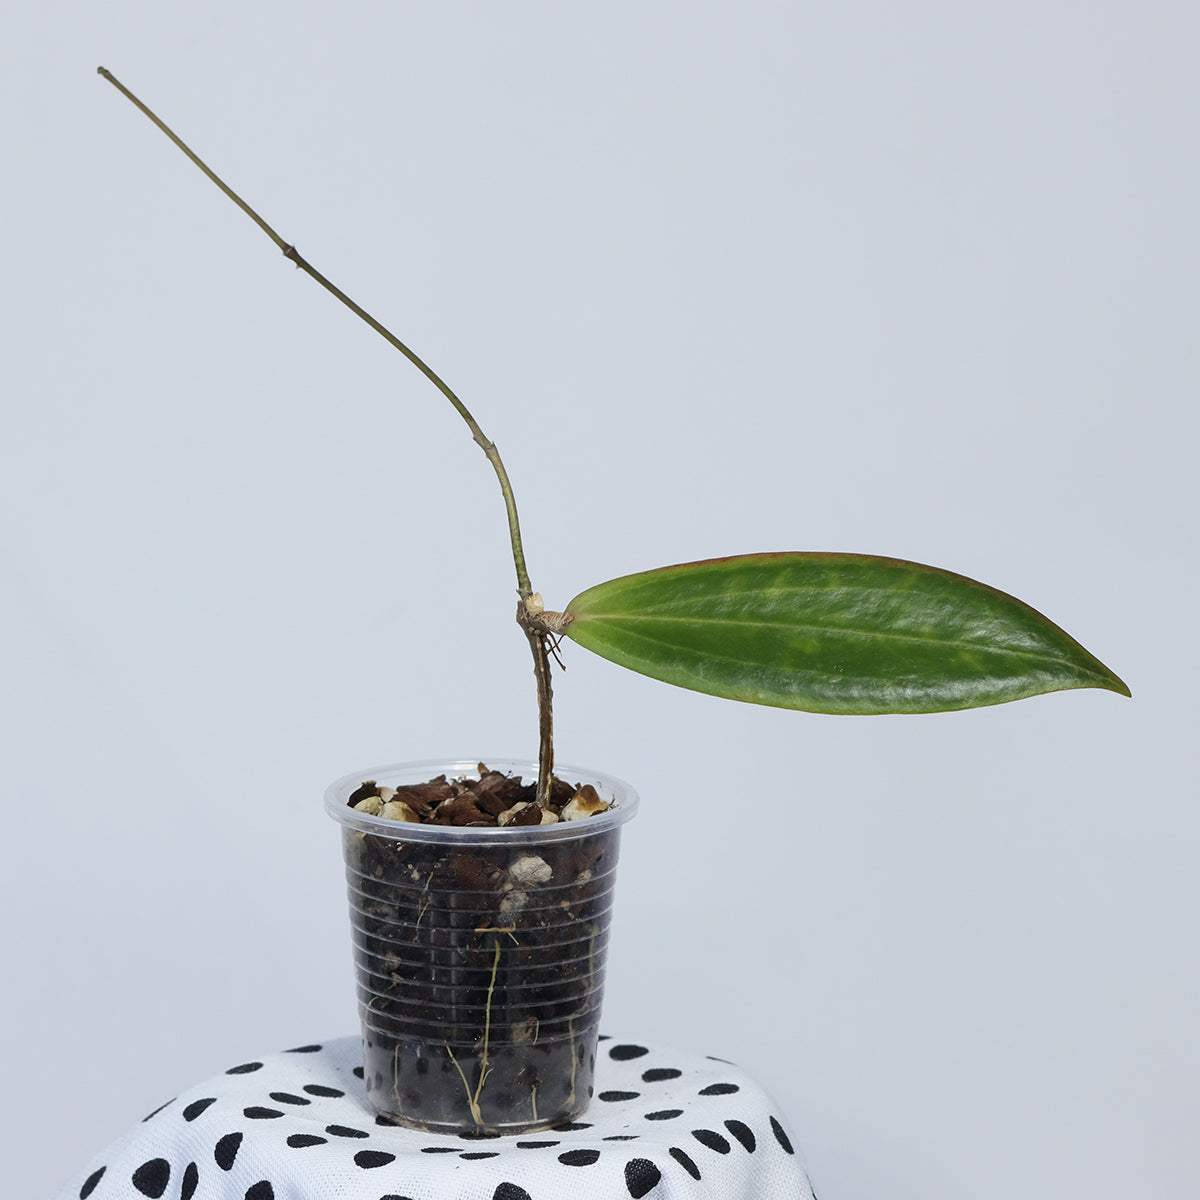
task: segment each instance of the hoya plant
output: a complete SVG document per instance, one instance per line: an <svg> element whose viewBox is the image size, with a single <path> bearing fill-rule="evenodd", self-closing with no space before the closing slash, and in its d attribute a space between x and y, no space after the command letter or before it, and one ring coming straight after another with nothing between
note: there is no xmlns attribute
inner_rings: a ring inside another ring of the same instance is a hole
<svg viewBox="0 0 1200 1200"><path fill-rule="evenodd" d="M949 711L997 704L1058 690L1095 687L1130 695L1122 680L1056 624L1017 598L964 576L915 562L860 554L789 552L744 555L666 566L587 587L560 611L547 610L528 577L514 492L499 453L460 398L415 352L317 270L103 66L99 73L132 102L219 188L261 228L282 253L408 359L458 412L495 472L504 501L518 596L516 620L532 652L537 687L539 730L538 802L549 798L553 764L551 660L564 637L624 667L680 687L741 701L819 713L857 715Z"/></svg>

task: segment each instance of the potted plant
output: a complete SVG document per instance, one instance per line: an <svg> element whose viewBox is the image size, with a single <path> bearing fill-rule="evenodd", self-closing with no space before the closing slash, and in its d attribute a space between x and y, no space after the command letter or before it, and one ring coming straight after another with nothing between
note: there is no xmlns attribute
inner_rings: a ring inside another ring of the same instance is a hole
<svg viewBox="0 0 1200 1200"><path fill-rule="evenodd" d="M564 637L631 670L683 687L741 701L830 714L927 713L996 704L1061 689L1097 687L1128 695L1126 684L1063 630L1022 601L974 580L919 563L865 555L799 552L751 554L656 568L588 587L558 611L548 610L528 578L514 493L500 455L463 402L421 358L304 259L107 70L99 72L146 115L304 271L405 356L459 413L496 474L505 506L517 589L516 622L531 651L537 692L538 755L529 763L421 763L348 776L330 788L326 805L344 827L369 1096L381 1114L426 1128L510 1131L568 1119L586 1106L594 1057L612 881L620 826L636 809L636 796L625 784L578 769L553 770L552 665Z"/></svg>

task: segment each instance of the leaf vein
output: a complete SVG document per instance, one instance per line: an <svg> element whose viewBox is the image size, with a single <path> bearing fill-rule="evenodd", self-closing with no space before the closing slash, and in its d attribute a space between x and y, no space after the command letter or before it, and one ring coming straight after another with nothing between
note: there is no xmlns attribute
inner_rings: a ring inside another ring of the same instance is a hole
<svg viewBox="0 0 1200 1200"><path fill-rule="evenodd" d="M840 636L901 641L971 650L984 650L1071 665L1071 659L1052 653L1043 647L1027 648L995 645L994 635L981 634L978 641L927 634L922 634L839 625L825 625L783 620L776 621L744 618L680 617L641 613L634 616L589 615L586 620L602 622L634 632L639 624L653 622L668 624L717 625L740 631L750 628L781 629L810 634L836 634ZM668 640L643 632L642 637L687 650L687 644Z"/></svg>

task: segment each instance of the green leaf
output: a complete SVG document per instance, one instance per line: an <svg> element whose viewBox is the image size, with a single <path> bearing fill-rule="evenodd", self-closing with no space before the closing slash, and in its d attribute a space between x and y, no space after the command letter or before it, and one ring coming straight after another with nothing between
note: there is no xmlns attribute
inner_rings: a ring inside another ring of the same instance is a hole
<svg viewBox="0 0 1200 1200"><path fill-rule="evenodd" d="M682 564L622 577L588 589L569 603L567 635L585 648L632 670L685 688L742 701L833 714L911 713L956 710L1005 702L1056 690L1093 687L1131 694L1118 677L1055 624L1018 599L963 576L912 562L865 555L817 553L754 554Z"/></svg>

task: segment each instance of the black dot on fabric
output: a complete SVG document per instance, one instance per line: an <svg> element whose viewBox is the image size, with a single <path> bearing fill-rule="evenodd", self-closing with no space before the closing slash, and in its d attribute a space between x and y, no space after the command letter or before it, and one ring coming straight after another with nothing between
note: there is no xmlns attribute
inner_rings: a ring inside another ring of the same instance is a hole
<svg viewBox="0 0 1200 1200"><path fill-rule="evenodd" d="M262 1180L252 1185L244 1194L244 1200L274 1200L274 1192L272 1184L266 1180Z"/></svg>
<svg viewBox="0 0 1200 1200"><path fill-rule="evenodd" d="M661 1181L661 1173L655 1163L643 1158L636 1158L627 1162L625 1169L625 1183L630 1196L637 1200L647 1195Z"/></svg>
<svg viewBox="0 0 1200 1200"><path fill-rule="evenodd" d="M518 1141L516 1144L517 1148L524 1149L538 1149L554 1147L561 1143L556 1140L530 1140L528 1141Z"/></svg>
<svg viewBox="0 0 1200 1200"><path fill-rule="evenodd" d="M174 1102L174 1098L169 1100L154 1110L142 1119L142 1124L150 1120L160 1112Z"/></svg>
<svg viewBox="0 0 1200 1200"><path fill-rule="evenodd" d="M381 1197L380 1200L411 1200L410 1197L401 1196L397 1194L388 1194Z"/></svg>
<svg viewBox="0 0 1200 1200"><path fill-rule="evenodd" d="M251 1106L244 1109L243 1113L246 1118L254 1120L262 1120L280 1118L283 1114L281 1110L259 1106Z"/></svg>
<svg viewBox="0 0 1200 1200"><path fill-rule="evenodd" d="M321 1044L311 1044L298 1047L295 1047L285 1052L292 1053L316 1053L322 1050Z"/></svg>
<svg viewBox="0 0 1200 1200"><path fill-rule="evenodd" d="M479 1160L491 1158L499 1156L498 1152L484 1151L477 1151L473 1152L463 1152L458 1156L465 1160Z"/></svg>
<svg viewBox="0 0 1200 1200"><path fill-rule="evenodd" d="M777 1141L783 1150L790 1155L795 1153L790 1141L786 1133L781 1125L775 1117L771 1115L770 1122L772 1131Z"/></svg>
<svg viewBox="0 0 1200 1200"><path fill-rule="evenodd" d="M667 1109L649 1113L645 1115L645 1119L651 1121L659 1121L673 1119L681 1115L684 1110L678 1109Z"/></svg>
<svg viewBox="0 0 1200 1200"><path fill-rule="evenodd" d="M740 1090L738 1085L729 1083L717 1083L708 1086L702 1089L699 1094L703 1096L713 1096L734 1094Z"/></svg>
<svg viewBox="0 0 1200 1200"><path fill-rule="evenodd" d="M185 1169L182 1179L180 1200L191 1200L196 1190L199 1180L199 1172L195 1162L190 1162Z"/></svg>
<svg viewBox="0 0 1200 1200"><path fill-rule="evenodd" d="M184 1119L189 1122L193 1121L198 1117L210 1106L216 1101L216 1097L209 1097L197 1100L187 1105L182 1111Z"/></svg>
<svg viewBox="0 0 1200 1200"><path fill-rule="evenodd" d="M156 1200L164 1194L170 1179L170 1165L166 1159L156 1158L144 1163L133 1172L132 1181L135 1188L143 1195Z"/></svg>
<svg viewBox="0 0 1200 1200"><path fill-rule="evenodd" d="M593 1164L600 1158L600 1151L592 1149L579 1149L565 1152L558 1156L558 1161L564 1165L573 1166L588 1166Z"/></svg>
<svg viewBox="0 0 1200 1200"><path fill-rule="evenodd" d="M354 1155L354 1161L357 1166L364 1169L369 1169L381 1167L395 1161L396 1156L389 1152L374 1150L361 1150Z"/></svg>
<svg viewBox="0 0 1200 1200"><path fill-rule="evenodd" d="M306 1134L294 1134L289 1136L286 1140L287 1145L292 1148L306 1148L317 1145L326 1144L329 1140L318 1135Z"/></svg>
<svg viewBox="0 0 1200 1200"><path fill-rule="evenodd" d="M218 1166L223 1170L228 1171L232 1168L244 1136L240 1131L223 1136L216 1144L214 1148L214 1158Z"/></svg>
<svg viewBox="0 0 1200 1200"><path fill-rule="evenodd" d="M262 1069L263 1065L261 1062L248 1062L228 1069L225 1073L232 1075L247 1074Z"/></svg>
<svg viewBox="0 0 1200 1200"><path fill-rule="evenodd" d="M706 1056L708 1061L713 1061L722 1063L726 1065L735 1065L728 1060L721 1059L715 1056Z"/></svg>
<svg viewBox="0 0 1200 1200"><path fill-rule="evenodd" d="M756 1140L754 1134L748 1126L739 1120L730 1119L723 1122L729 1132L743 1147L748 1152L754 1153L756 1147Z"/></svg>
<svg viewBox="0 0 1200 1200"><path fill-rule="evenodd" d="M459 1153L458 1147L452 1146L435 1146L431 1147L422 1147L421 1153L432 1154Z"/></svg>
<svg viewBox="0 0 1200 1200"><path fill-rule="evenodd" d="M324 1131L334 1136L349 1138L366 1138L370 1136L367 1131L362 1130L337 1124L327 1125Z"/></svg>
<svg viewBox="0 0 1200 1200"><path fill-rule="evenodd" d="M502 1182L497 1187L491 1200L532 1200L531 1196L523 1187L507 1182Z"/></svg>
<svg viewBox="0 0 1200 1200"><path fill-rule="evenodd" d="M641 1077L643 1081L649 1083L658 1082L675 1079L680 1077L682 1073L680 1070L672 1068L653 1068L644 1072Z"/></svg>
<svg viewBox="0 0 1200 1200"><path fill-rule="evenodd" d="M602 1139L606 1141L624 1141L637 1140L639 1135L608 1135Z"/></svg>
<svg viewBox="0 0 1200 1200"><path fill-rule="evenodd" d="M608 1052L611 1059L618 1061L627 1061L641 1057L649 1053L647 1047L631 1044L619 1044L612 1047Z"/></svg>
<svg viewBox="0 0 1200 1200"><path fill-rule="evenodd" d="M692 1130L692 1136L703 1145L721 1154L728 1154L731 1149L730 1143L721 1135L713 1131L704 1128Z"/></svg>
<svg viewBox="0 0 1200 1200"><path fill-rule="evenodd" d="M575 1131L587 1129L592 1127L591 1123L579 1122L563 1122L552 1127L556 1131Z"/></svg>
<svg viewBox="0 0 1200 1200"><path fill-rule="evenodd" d="M358 1066L353 1069L352 1073L360 1080L364 1079L364 1069L362 1066Z"/></svg>
<svg viewBox="0 0 1200 1200"><path fill-rule="evenodd" d="M101 1167L95 1171L86 1179L81 1188L79 1194L80 1200L86 1200L92 1193L104 1175L107 1167Z"/></svg>
<svg viewBox="0 0 1200 1200"><path fill-rule="evenodd" d="M312 1103L310 1099L285 1092L270 1092L269 1097L279 1103L294 1105L308 1105Z"/></svg>
<svg viewBox="0 0 1200 1200"><path fill-rule="evenodd" d="M607 1102L615 1102L632 1100L638 1098L640 1093L632 1091L610 1090L599 1093L598 1099Z"/></svg>
<svg viewBox="0 0 1200 1200"><path fill-rule="evenodd" d="M303 1086L303 1091L311 1095L320 1097L337 1098L343 1097L345 1093L339 1089L322 1085L314 1084L307 1084Z"/></svg>
<svg viewBox="0 0 1200 1200"><path fill-rule="evenodd" d="M675 1159L694 1180L701 1180L701 1172L695 1163L686 1152L679 1148L671 1147L669 1153L673 1159Z"/></svg>

